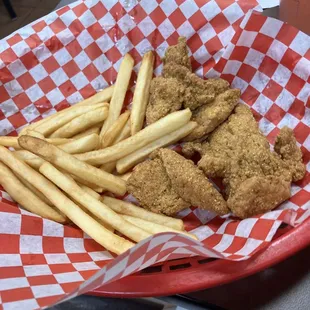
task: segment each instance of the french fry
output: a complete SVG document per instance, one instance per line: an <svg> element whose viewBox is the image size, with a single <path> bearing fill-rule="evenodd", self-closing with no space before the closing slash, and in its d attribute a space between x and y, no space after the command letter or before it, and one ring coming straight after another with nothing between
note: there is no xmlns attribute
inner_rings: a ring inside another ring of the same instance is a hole
<svg viewBox="0 0 310 310"><path fill-rule="evenodd" d="M105 122L102 127L100 134L100 138L102 139L105 133L118 118L120 115L121 111L130 80L134 63L133 58L128 54L126 54L123 59L120 66L115 85L113 93L110 104L109 114Z"/></svg>
<svg viewBox="0 0 310 310"><path fill-rule="evenodd" d="M120 178L80 161L73 156L50 144L40 139L28 136L21 136L18 140L21 147L32 152L37 155L61 168L70 173L97 186L102 187L116 194L120 195L124 195L126 191L126 182Z"/></svg>
<svg viewBox="0 0 310 310"><path fill-rule="evenodd" d="M4 169L2 166L2 179L1 183L6 190L12 197L14 199L30 211L40 215L43 217L53 220L60 223L66 223L66 217L62 215L59 211L52 208L40 200L44 204L39 204L38 200L39 198L37 197L28 189L15 177L13 173L11 175L4 165ZM49 198L42 190L43 187L50 185L55 186L51 182L23 162L16 158L11 151L0 145L0 160L6 165L14 172L24 179L29 183L30 183L40 191L53 203ZM34 197L38 198L36 203ZM31 205L33 202L33 208Z"/></svg>
<svg viewBox="0 0 310 310"><path fill-rule="evenodd" d="M45 203L50 206L53 207L53 204L38 190L30 183L17 174L15 174L15 175L23 185L29 189L31 191L40 199Z"/></svg>
<svg viewBox="0 0 310 310"><path fill-rule="evenodd" d="M127 182L127 181L131 175L132 173L133 172L129 172L121 175L118 176L121 178Z"/></svg>
<svg viewBox="0 0 310 310"><path fill-rule="evenodd" d="M35 131L42 133L45 137L46 137L73 119L88 112L92 111L97 108L108 106L108 104L104 103L100 103L92 106L81 106L77 107L74 109L66 109L62 111L64 112L54 114L54 117L52 117L36 127L35 126Z"/></svg>
<svg viewBox="0 0 310 310"><path fill-rule="evenodd" d="M129 137L131 133L130 130L130 119L129 119L118 136L113 143L113 145ZM101 169L109 173L111 173L115 170L117 161L111 161L113 162L106 163L100 166L100 170Z"/></svg>
<svg viewBox="0 0 310 310"><path fill-rule="evenodd" d="M67 153L71 154L75 154L87 152L93 150L95 150L99 144L99 135L97 134L92 134L88 135L61 145L58 147Z"/></svg>
<svg viewBox="0 0 310 310"><path fill-rule="evenodd" d="M27 130L25 134L31 136L36 137L41 139L45 139L44 135L36 131L32 130Z"/></svg>
<svg viewBox="0 0 310 310"><path fill-rule="evenodd" d="M186 136L197 126L197 122L190 122L173 132L156 140L145 146L126 156L117 161L116 166L117 172L121 174L125 173L127 171L145 159L155 150L159 148L167 146L176 142L180 140Z"/></svg>
<svg viewBox="0 0 310 310"><path fill-rule="evenodd" d="M106 163L117 160L125 156L166 135L178 129L188 123L190 119L192 114L189 109L185 109L180 111L174 112L168 115L143 129L136 134L114 145L109 147L102 150L97 150L82 154L75 155L79 160L84 161L90 164L98 165Z"/></svg>
<svg viewBox="0 0 310 310"><path fill-rule="evenodd" d="M82 205L93 214L105 223L109 224L114 228L132 240L138 242L150 236L150 234L134 225L130 224L120 216L108 207L84 191L71 179L67 177L58 170L52 165L48 163L44 163L40 168L40 172L60 188L71 197L75 200Z"/></svg>
<svg viewBox="0 0 310 310"><path fill-rule="evenodd" d="M0 145L7 147L12 147L16 149L20 149L20 147L18 143L18 137L4 136L0 136ZM48 142L55 145L59 145L72 141L71 139L55 138L57 139L47 139Z"/></svg>
<svg viewBox="0 0 310 310"><path fill-rule="evenodd" d="M34 130L35 128L52 119L59 117L60 114L65 113L70 110L71 111L79 107L84 106L89 106L104 102L109 102L113 94L114 89L114 85L111 86L106 88L92 96L80 102L75 104L72 106L57 113L51 115L25 127L21 130L20 135L21 135L25 134L27 130Z"/></svg>
<svg viewBox="0 0 310 310"><path fill-rule="evenodd" d="M122 215L123 218L127 221L138 227L147 231L152 234L154 234L166 232L173 232L177 233L182 234L193 239L198 240L196 236L187 232L179 230L174 229L170 227L144 220L143 219L130 216L126 215Z"/></svg>
<svg viewBox="0 0 310 310"><path fill-rule="evenodd" d="M154 59L154 55L152 51L150 51L143 55L142 63L138 75L134 94L132 103L131 118L130 116L131 122L131 134L132 136L138 132L142 129L145 117L146 109L149 99L149 91L153 73Z"/></svg>
<svg viewBox="0 0 310 310"><path fill-rule="evenodd" d="M73 136L72 139L79 139L83 137L94 133L94 134L98 134L99 136L101 126L102 126L101 122L99 125L96 125L78 134Z"/></svg>
<svg viewBox="0 0 310 310"><path fill-rule="evenodd" d="M184 230L184 225L182 219L177 219L160 214L157 214L144 209L128 202L127 202L107 196L102 196L101 201L106 205L116 212L120 214L127 215L134 217L143 219L150 222L156 223L178 230Z"/></svg>
<svg viewBox="0 0 310 310"><path fill-rule="evenodd" d="M35 171L25 164L14 157L13 153L8 150L4 147L0 146L0 160L9 166L15 172L29 182L45 195L48 200L54 205L78 226L96 241L112 252L120 254L133 246L133 243L112 233L97 222L83 211L69 199L52 183L39 173ZM1 183L7 192L18 202L30 211L49 219L62 223L66 223L66 218L58 212L42 202L39 206L37 202L39 200L29 189L25 188L13 174L13 178L6 174L1 173Z"/></svg>
<svg viewBox="0 0 310 310"><path fill-rule="evenodd" d="M97 200L100 200L101 199L101 195L99 194L95 191L89 187L85 185L81 184L78 184L82 190L83 190L89 194L90 195Z"/></svg>
<svg viewBox="0 0 310 310"><path fill-rule="evenodd" d="M130 115L130 111L127 110L127 111L120 115L118 119L112 124L110 128L108 128L101 140L101 148L104 148L109 146L112 145L117 136L122 132L122 130L126 124L127 121Z"/></svg>
<svg viewBox="0 0 310 310"><path fill-rule="evenodd" d="M88 129L94 125L99 123L103 121L107 118L108 114L108 110L109 111L107 106L103 106L103 107L96 108L93 110L79 116L73 119L55 131L49 136L52 138L69 138L75 135L76 134Z"/></svg>

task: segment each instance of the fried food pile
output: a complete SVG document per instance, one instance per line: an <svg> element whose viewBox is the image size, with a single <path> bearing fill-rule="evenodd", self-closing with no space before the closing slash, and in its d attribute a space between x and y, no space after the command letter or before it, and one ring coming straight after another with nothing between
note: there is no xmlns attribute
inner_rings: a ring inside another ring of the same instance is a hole
<svg viewBox="0 0 310 310"><path fill-rule="evenodd" d="M144 208L156 213L162 213L168 215L173 215L180 211L193 205L208 210L213 211L221 215L227 214L229 210L226 205L226 202L221 195L213 186L201 170L190 160L185 159L184 157L169 149L160 149L152 153L151 160L142 163L138 165L130 177L127 182L127 190L136 197Z"/></svg>
<svg viewBox="0 0 310 310"><path fill-rule="evenodd" d="M236 89L230 89L228 82L222 79L213 79L203 80L193 73L187 51L186 40L184 37L180 37L177 45L168 47L163 62L163 69L162 76L154 78L152 81L150 91L150 98L146 113L146 121L148 125L154 122L172 112L185 108L190 108L193 113L192 120L199 124L193 132L185 138L186 141L192 141L203 137L211 132L229 116L238 102L240 95L240 90Z"/></svg>
<svg viewBox="0 0 310 310"><path fill-rule="evenodd" d="M191 161L168 149L159 149L152 154L151 159L136 166L127 184L128 191L136 197L143 207L157 213L172 215L192 205L215 212L220 215L231 213L241 218L246 218L272 210L281 203L289 198L291 183L302 179L305 173L305 166L302 161L302 154L296 143L292 130L286 127L282 128L276 140L274 151L270 151L270 146L265 136L261 133L250 109L245 105L239 104L240 90L230 88L228 82L222 79L212 79L204 80L192 73L185 38L180 37L177 45L168 48L163 61L163 69L162 76L152 79L150 91L150 98L146 113L146 122L150 124L172 112L188 107L192 112L191 120L199 124L182 140L187 142L183 147L183 154L190 159L197 151L202 156L197 166ZM222 196L207 178L221 178L225 189Z"/></svg>
<svg viewBox="0 0 310 310"><path fill-rule="evenodd" d="M203 156L197 165L209 177L218 177L223 179L223 183L225 187L225 196L228 208L237 216L241 218L245 218L272 210L278 205L290 197L290 190L291 182L295 182L302 179L305 173L305 166L302 162L302 153L296 144L296 140L291 129L286 127L282 128L276 140L274 148L275 152L270 151L270 146L265 136L259 131L258 126L250 110L247 106L239 104L227 121L220 126L208 137L207 141L200 143L189 143L184 146L183 153L191 157L196 150Z"/></svg>

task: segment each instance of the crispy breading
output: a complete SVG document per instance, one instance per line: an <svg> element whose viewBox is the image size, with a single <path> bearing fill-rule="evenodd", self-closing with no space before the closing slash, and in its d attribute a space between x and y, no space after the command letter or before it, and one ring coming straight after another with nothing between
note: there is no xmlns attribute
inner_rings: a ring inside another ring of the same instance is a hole
<svg viewBox="0 0 310 310"><path fill-rule="evenodd" d="M303 178L305 171L305 166L302 162L302 152L298 147L296 143L296 139L292 130L287 127L283 127L280 131L279 135L277 136L275 144L274 149L289 166L292 173L292 177L293 183Z"/></svg>
<svg viewBox="0 0 310 310"><path fill-rule="evenodd" d="M192 161L186 159L172 150L166 149L159 149L152 154L152 160L143 163L137 166L128 181L128 191L139 200L142 206L155 212L172 215L190 205L198 206L203 209L213 211L220 215L227 214L229 211L223 198L220 193L216 190L205 176L202 171L197 168Z"/></svg>
<svg viewBox="0 0 310 310"><path fill-rule="evenodd" d="M202 79L192 72L187 68L183 66L177 65L173 63L167 63L163 69L163 77L167 78L172 77L177 79L185 85L184 104L182 105L186 108L190 108L192 111L203 105L207 104L213 101L217 95L223 92L229 88L229 83L222 79L210 79L206 80Z"/></svg>
<svg viewBox="0 0 310 310"><path fill-rule="evenodd" d="M128 192L135 196L144 208L156 213L160 213L169 215L173 215L179 211L189 207L191 205L184 201L176 192L172 186L171 181L168 176L161 160L159 159L152 160L149 160L137 165L127 182L127 188Z"/></svg>
<svg viewBox="0 0 310 310"><path fill-rule="evenodd" d="M205 136L212 131L227 119L234 109L238 103L240 96L240 89L229 89L217 96L214 101L197 109L193 113L192 120L198 123L198 125L183 141L191 141L199 139Z"/></svg>
<svg viewBox="0 0 310 310"><path fill-rule="evenodd" d="M248 217L274 209L279 204L289 198L290 194L290 183L294 180L300 179L304 176L305 168L301 161L301 155L296 148L296 142L288 129L283 129L279 136L276 149L281 155L270 151L270 146L265 136L259 131L258 126L250 110L247 106L239 104L227 121L220 126L208 137L208 141L201 145L197 143L187 144L184 150L187 155L192 155L195 151L199 151L203 155L198 165L208 177L218 177L223 178L223 183L226 187L227 205L236 215L242 218Z"/></svg>
<svg viewBox="0 0 310 310"><path fill-rule="evenodd" d="M147 125L155 122L165 116L173 112L177 111L181 109L184 98L185 87L178 80L174 78L169 78L157 77L152 80L150 90L150 97L146 112L146 121Z"/></svg>
<svg viewBox="0 0 310 310"><path fill-rule="evenodd" d="M177 44L173 46L169 46L166 51L163 60L164 65L168 63L172 63L180 65L186 67L191 70L192 69L190 60L188 55L188 51L186 43L186 38L184 37L179 37L178 40L178 44Z"/></svg>

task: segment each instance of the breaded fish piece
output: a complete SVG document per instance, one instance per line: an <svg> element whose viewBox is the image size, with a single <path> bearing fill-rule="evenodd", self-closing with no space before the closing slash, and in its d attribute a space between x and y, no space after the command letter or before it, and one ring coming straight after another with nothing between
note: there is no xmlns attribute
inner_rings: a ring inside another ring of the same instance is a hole
<svg viewBox="0 0 310 310"><path fill-rule="evenodd" d="M187 208L191 205L184 201L175 191L168 176L161 160L157 158L157 159L146 161L136 166L127 182L127 188L128 192L138 199L138 200L143 207L155 213L159 213L169 215L174 215L179 211Z"/></svg>
<svg viewBox="0 0 310 310"><path fill-rule="evenodd" d="M186 41L186 37L179 37L178 40L178 44L171 46L168 47L165 53L165 55L163 59L163 64L165 65L168 63L172 63L183 66L187 68L191 71L192 69L190 60L188 55L188 51Z"/></svg>
<svg viewBox="0 0 310 310"><path fill-rule="evenodd" d="M159 149L152 154L152 160L139 164L133 172L127 183L127 189L133 196L137 198L143 207L157 213L162 213L168 215L172 215L192 205L208 210L213 211L220 215L228 214L229 210L226 205L225 201L221 195L212 185L202 172L194 165L192 161L186 159L177 153L169 149Z"/></svg>
<svg viewBox="0 0 310 310"><path fill-rule="evenodd" d="M240 96L240 89L229 89L217 96L214 101L197 109L193 113L192 120L198 123L198 125L183 141L191 141L196 140L202 138L211 132L227 119L234 109L238 103Z"/></svg>
<svg viewBox="0 0 310 310"><path fill-rule="evenodd" d="M228 206L237 217L245 218L272 210L278 205L290 197L290 185L292 181L300 180L304 175L305 171L305 167L302 162L300 150L296 147L296 141L290 129L286 128L282 129L277 140L275 148L275 152L271 152L269 144L265 136L261 133L250 109L245 105L239 104L227 121L220 126L209 136L207 141L201 145L194 143L187 144L184 150L187 155L191 155L196 151L200 152L202 157L198 165L208 177L218 177L222 178L225 189Z"/></svg>
<svg viewBox="0 0 310 310"><path fill-rule="evenodd" d="M169 78L157 77L152 80L150 88L150 96L148 105L146 111L146 121L147 125L155 122L165 116L173 112L180 110L182 106L184 98L185 88L178 80L174 78Z"/></svg>
<svg viewBox="0 0 310 310"><path fill-rule="evenodd" d="M211 79L205 80L193 73L187 68L183 66L177 65L173 63L167 63L163 69L163 77L168 78L175 78L184 84L185 88L184 101L183 108L189 108L193 111L201 106L209 103L213 101L217 95L226 91L229 87L229 83L222 79Z"/></svg>

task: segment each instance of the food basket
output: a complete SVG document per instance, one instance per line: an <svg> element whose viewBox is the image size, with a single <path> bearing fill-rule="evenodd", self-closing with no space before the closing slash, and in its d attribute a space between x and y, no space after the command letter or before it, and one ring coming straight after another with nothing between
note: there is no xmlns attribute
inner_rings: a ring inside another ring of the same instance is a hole
<svg viewBox="0 0 310 310"><path fill-rule="evenodd" d="M179 36L186 36L194 72L200 76L225 78L233 87L241 90L241 102L250 106L260 128L272 145L281 127L286 125L293 129L307 168L304 180L292 185L292 198L273 211L241 221L231 216L220 217L195 207L182 211L178 216L184 220L186 230L194 232L201 242L173 233L160 234L144 240L128 251L117 257L104 249L80 230L44 219L17 207L7 193L1 189L0 218L0 303L4 309L19 308L32 309L49 306L85 293L114 297L138 297L168 295L193 291L223 284L257 272L279 262L310 244L310 187L309 182L310 134L310 38L300 31L280 21L261 15L257 2L253 0L198 0L188 1L178 0L104 1L76 1L19 30L0 42L0 135L15 136L26 125L63 109L93 95L114 82L123 56L129 52L134 59L135 64L131 87L126 98L126 106L130 107L134 84L142 57L148 50L154 50L156 56L154 74L160 75L162 67L161 58L168 46L176 44ZM119 198L131 201L132 197L128 195Z"/></svg>

